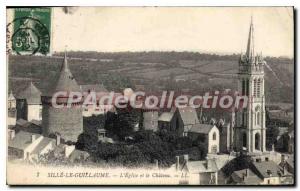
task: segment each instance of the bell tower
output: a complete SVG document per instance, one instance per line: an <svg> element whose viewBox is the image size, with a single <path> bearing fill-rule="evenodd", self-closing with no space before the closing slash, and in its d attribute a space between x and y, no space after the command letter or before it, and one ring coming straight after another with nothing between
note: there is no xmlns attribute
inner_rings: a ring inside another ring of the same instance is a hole
<svg viewBox="0 0 300 191"><path fill-rule="evenodd" d="M245 54L241 54L239 61L238 82L238 90L241 95L248 97L248 103L246 108L240 109L237 113L237 122L235 130L235 150L240 151L245 149L249 152L262 152L266 151L265 144L266 146L266 139L265 116L265 106L264 83L264 66L266 62L263 59L262 55L255 54L254 37L254 28L252 18L251 19L248 40L247 45L247 49Z"/></svg>

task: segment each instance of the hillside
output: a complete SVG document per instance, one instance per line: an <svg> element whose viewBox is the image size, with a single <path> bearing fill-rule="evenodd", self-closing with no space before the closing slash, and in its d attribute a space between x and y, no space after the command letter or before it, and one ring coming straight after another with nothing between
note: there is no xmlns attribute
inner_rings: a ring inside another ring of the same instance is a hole
<svg viewBox="0 0 300 191"><path fill-rule="evenodd" d="M230 89L236 90L237 84L236 74L237 72L239 55L227 55L223 56L211 54L203 54L191 52L129 52L109 53L87 52L69 52L69 64L72 72L79 84L84 84L103 83L107 89L117 91L129 86L135 89L143 89L154 92L165 90L190 91L200 93L206 91ZM62 62L62 54L58 53L51 57L37 56L9 56L9 89L13 89L14 92L18 92L25 87L31 78L43 92L47 91L48 87L53 81L58 72ZM293 103L294 97L294 63L293 59L283 58L265 57L266 60L273 72L266 67L265 69L266 77L266 94L267 102L280 102Z"/></svg>

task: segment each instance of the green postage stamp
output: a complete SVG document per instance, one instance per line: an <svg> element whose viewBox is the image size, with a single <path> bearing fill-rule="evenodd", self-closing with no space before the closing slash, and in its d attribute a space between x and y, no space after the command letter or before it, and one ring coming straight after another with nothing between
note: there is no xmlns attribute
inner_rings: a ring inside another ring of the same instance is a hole
<svg viewBox="0 0 300 191"><path fill-rule="evenodd" d="M10 36L11 40L11 46L13 54L26 55L33 55L35 54L46 55L50 53L51 33L51 8L14 8L14 17L12 23L7 24L9 25L12 24L12 35Z"/></svg>

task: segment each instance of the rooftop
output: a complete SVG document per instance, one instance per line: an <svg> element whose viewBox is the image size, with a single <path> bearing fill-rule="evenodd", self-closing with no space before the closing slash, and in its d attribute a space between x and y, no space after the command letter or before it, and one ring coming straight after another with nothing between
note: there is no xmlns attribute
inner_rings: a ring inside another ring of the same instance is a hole
<svg viewBox="0 0 300 191"><path fill-rule="evenodd" d="M252 163L255 168L259 173L261 177L266 178L272 177L276 177L280 176L281 170L281 169L275 162L271 161L265 161L257 162L253 161Z"/></svg>
<svg viewBox="0 0 300 191"><path fill-rule="evenodd" d="M67 58L66 52L64 58L64 59L61 70L59 76L57 80L53 85L53 86L50 91L48 96L52 96L55 93L60 91L73 92L81 92L81 90L75 79L72 74L69 68Z"/></svg>
<svg viewBox="0 0 300 191"><path fill-rule="evenodd" d="M32 135L33 135L37 136L34 138L37 139L42 136L41 135L27 132L23 131L19 131L12 140L8 140L8 146L11 147L22 150L24 150L29 146L32 144Z"/></svg>
<svg viewBox="0 0 300 191"><path fill-rule="evenodd" d="M197 124L193 125L191 129L188 131L190 132L204 134L208 134L214 126L215 125L207 124Z"/></svg>
<svg viewBox="0 0 300 191"><path fill-rule="evenodd" d="M194 110L196 109L188 106L183 108L178 108L178 110L180 114L182 120L184 124L184 125L195 124L199 123L199 121L196 110Z"/></svg>
<svg viewBox="0 0 300 191"><path fill-rule="evenodd" d="M164 112L159 116L158 121L170 122L174 115L174 112Z"/></svg>
<svg viewBox="0 0 300 191"><path fill-rule="evenodd" d="M26 99L28 105L29 104L40 104L41 102L41 93L39 89L31 82L30 83L23 91L19 92L19 93L17 97L19 99Z"/></svg>

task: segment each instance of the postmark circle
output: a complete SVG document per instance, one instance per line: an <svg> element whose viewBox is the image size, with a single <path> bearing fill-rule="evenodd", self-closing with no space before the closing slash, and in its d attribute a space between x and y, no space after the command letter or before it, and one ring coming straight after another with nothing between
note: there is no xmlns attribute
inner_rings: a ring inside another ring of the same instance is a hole
<svg viewBox="0 0 300 191"><path fill-rule="evenodd" d="M49 51L50 45L50 36L49 32L47 28L42 22L37 19L29 17L20 17L22 18L17 18L7 25L7 27L12 24L13 24L17 27L14 27L14 32L12 36L11 35L12 49L13 51L20 55L33 55L37 53L40 53L45 55Z"/></svg>

